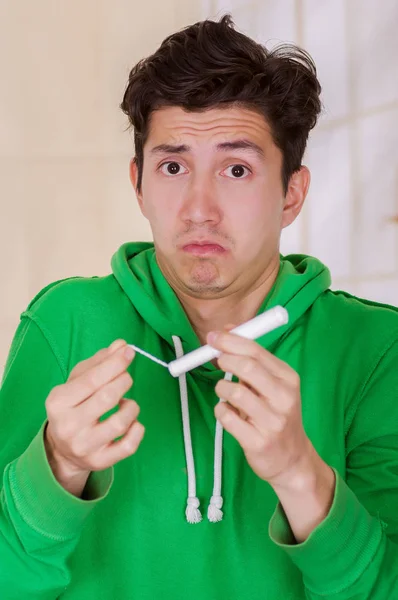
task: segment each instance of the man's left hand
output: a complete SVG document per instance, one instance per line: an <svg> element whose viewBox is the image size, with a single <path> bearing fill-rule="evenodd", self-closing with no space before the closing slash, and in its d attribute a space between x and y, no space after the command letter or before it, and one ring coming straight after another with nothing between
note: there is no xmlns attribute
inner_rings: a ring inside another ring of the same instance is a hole
<svg viewBox="0 0 398 600"><path fill-rule="evenodd" d="M305 432L303 426L301 408L300 379L298 374L288 365L263 348L256 342L228 332L216 332L216 339L211 338L211 332L206 339L208 343L222 352L218 360L220 368L239 377L239 383L222 380L218 382L215 389L218 396L225 401L217 404L215 408L215 415L225 429L234 436L241 446L251 467L260 478L269 482L273 487L293 485L301 481L305 486L305 475L309 475L315 456L320 459Z"/></svg>

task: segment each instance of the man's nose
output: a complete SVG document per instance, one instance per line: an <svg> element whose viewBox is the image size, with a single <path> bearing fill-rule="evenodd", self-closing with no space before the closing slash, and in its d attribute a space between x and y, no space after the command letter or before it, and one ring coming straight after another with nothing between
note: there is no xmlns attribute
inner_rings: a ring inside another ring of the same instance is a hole
<svg viewBox="0 0 398 600"><path fill-rule="evenodd" d="M186 187L181 210L181 218L185 221L189 221L198 224L208 221L215 222L219 222L222 217L222 213L220 205L217 199L216 191L210 181L204 179L196 178L196 181L192 180Z"/></svg>

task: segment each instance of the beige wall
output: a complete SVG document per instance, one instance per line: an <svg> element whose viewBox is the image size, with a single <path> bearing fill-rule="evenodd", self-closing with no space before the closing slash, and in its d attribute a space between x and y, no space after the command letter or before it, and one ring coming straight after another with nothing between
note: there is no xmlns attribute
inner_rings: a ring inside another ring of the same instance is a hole
<svg viewBox="0 0 398 600"><path fill-rule="evenodd" d="M126 124L125 115L118 109L131 65L156 49L166 35L200 18L200 6L193 0L148 0L144 2L132 0L0 0L0 247L0 375L21 312L33 296L47 283L67 276L102 274L109 272L110 257L120 244L131 239L151 239L150 228L139 212L128 177L128 165L133 146L130 134L124 131Z"/></svg>

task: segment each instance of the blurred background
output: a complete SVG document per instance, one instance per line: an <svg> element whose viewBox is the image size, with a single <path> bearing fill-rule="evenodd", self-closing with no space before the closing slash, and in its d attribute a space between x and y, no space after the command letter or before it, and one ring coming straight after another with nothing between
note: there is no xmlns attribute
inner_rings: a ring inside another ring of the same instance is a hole
<svg viewBox="0 0 398 600"><path fill-rule="evenodd" d="M230 12L238 29L270 48L281 41L295 42L309 51L315 60L323 90L324 112L310 139L304 162L312 171L312 183L303 213L282 235L282 253L312 253L331 268L334 289L344 289L355 295L398 305L398 0L189 0L37 0L0 0L0 377L20 313L39 290L52 281L75 275L89 276L110 273L110 256L127 240L151 240L148 222L141 216L128 176L128 164L133 152L132 135L126 131L126 119L119 107L131 66L155 50L167 35L196 21Z"/></svg>

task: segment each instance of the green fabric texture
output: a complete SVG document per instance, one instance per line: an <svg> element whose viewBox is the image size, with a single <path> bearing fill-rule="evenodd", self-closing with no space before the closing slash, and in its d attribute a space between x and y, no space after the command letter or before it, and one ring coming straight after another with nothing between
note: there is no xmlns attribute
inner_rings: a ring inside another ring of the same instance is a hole
<svg viewBox="0 0 398 600"><path fill-rule="evenodd" d="M213 486L216 384L225 374L210 362L186 374L198 496L204 521L194 525L186 522L187 478L178 381L164 368L138 353L128 369L135 382L126 395L139 403L146 432L138 452L108 470L90 475L83 501L69 494L56 481L46 459L42 434L46 423L45 401L52 388L65 382L74 366L120 337L167 362L176 358L172 336L180 337L185 354L200 345L178 298L159 269L153 243L125 243L112 258L112 274L102 277L75 277L50 284L33 299L21 317L5 367L0 392L0 466L2 475L0 514L0 599L5 600L114 600L217 600L319 600L394 600L398 595L398 309L330 290L330 272L318 259L304 255L281 256L278 278L257 313L280 304L289 311L289 324L256 340L300 374L304 428L318 453L336 474L335 496L328 516L303 543L296 544L286 516L272 487L253 473L237 441L224 432L222 493L224 518L220 523L209 523L206 514Z"/></svg>

